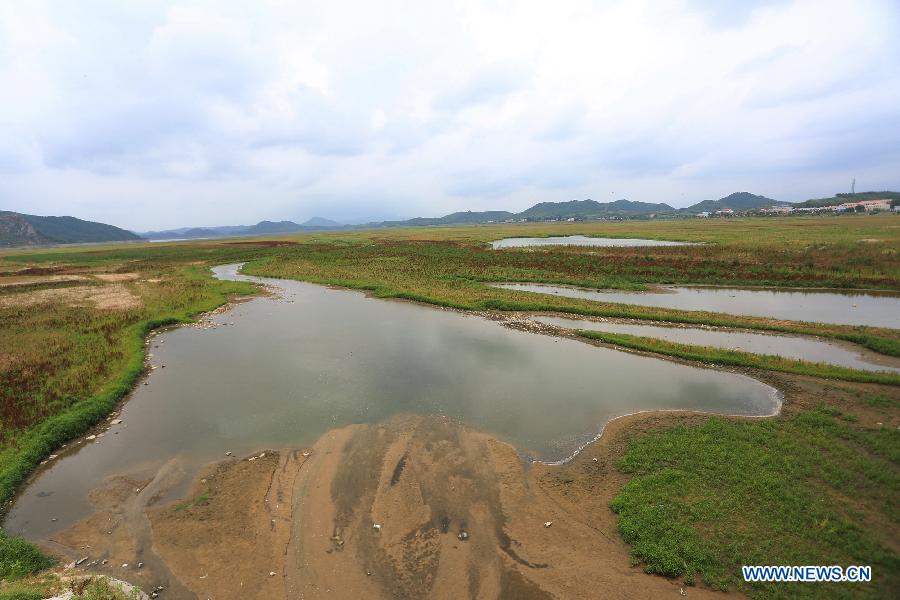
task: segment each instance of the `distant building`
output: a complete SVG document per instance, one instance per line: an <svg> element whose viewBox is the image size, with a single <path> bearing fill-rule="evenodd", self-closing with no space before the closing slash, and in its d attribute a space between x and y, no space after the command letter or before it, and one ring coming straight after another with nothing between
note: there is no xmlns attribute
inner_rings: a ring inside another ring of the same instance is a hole
<svg viewBox="0 0 900 600"><path fill-rule="evenodd" d="M773 206L768 208L764 208L759 211L763 214L789 214L793 212L794 208L790 206Z"/></svg>
<svg viewBox="0 0 900 600"><path fill-rule="evenodd" d="M882 210L891 210L891 199L875 199L873 200L864 200L856 202L848 202L832 207L832 210L839 211L852 211L856 210L860 207L867 211Z"/></svg>
<svg viewBox="0 0 900 600"><path fill-rule="evenodd" d="M696 216L700 218L707 218L711 215L710 214L709 212L701 212L696 215Z"/></svg>
<svg viewBox="0 0 900 600"><path fill-rule="evenodd" d="M715 215L724 216L733 216L735 211L729 208L725 208L715 211Z"/></svg>

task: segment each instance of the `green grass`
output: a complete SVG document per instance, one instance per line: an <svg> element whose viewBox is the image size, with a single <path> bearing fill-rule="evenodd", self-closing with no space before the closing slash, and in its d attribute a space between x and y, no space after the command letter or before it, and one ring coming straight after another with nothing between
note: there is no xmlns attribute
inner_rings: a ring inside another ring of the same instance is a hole
<svg viewBox="0 0 900 600"><path fill-rule="evenodd" d="M617 468L634 476L610 504L619 517L619 531L632 547L632 558L650 572L692 581L699 579L715 587L740 589L758 598L890 597L900 584L900 558L880 541L860 513L869 511L869 518L896 532L900 510L900 435L892 429L864 429L843 418L840 410L825 408L778 419L737 421L714 417L701 426L678 426L633 440ZM872 565L874 582L870 584L745 584L740 576L740 565Z"/></svg>
<svg viewBox="0 0 900 600"><path fill-rule="evenodd" d="M209 491L189 500L178 503L175 507L176 512L182 512L193 507L204 506L208 504L212 493Z"/></svg>
<svg viewBox="0 0 900 600"><path fill-rule="evenodd" d="M588 330L577 330L578 336L628 348L691 360L722 365L753 368L806 375L817 377L865 383L877 383L895 386L900 386L900 374L865 371L821 363L814 363L772 355L764 355L713 347L683 344L655 338Z"/></svg>
<svg viewBox="0 0 900 600"><path fill-rule="evenodd" d="M13 538L0 533L0 580L8 579L13 580L35 574L42 570L52 566L53 562L41 553L32 545L19 538Z"/></svg>
<svg viewBox="0 0 900 600"><path fill-rule="evenodd" d="M68 591L73 592L72 600L136 600L139 596L139 592L136 587L129 592L124 591L104 577L91 576L62 580L57 576L51 574L43 577L30 578L26 580L4 584L0 582L0 600L39 600Z"/></svg>

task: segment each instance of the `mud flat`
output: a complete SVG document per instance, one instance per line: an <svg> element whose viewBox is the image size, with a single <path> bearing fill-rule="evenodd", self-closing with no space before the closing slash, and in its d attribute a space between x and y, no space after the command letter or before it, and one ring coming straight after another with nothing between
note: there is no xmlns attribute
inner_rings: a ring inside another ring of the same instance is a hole
<svg viewBox="0 0 900 600"><path fill-rule="evenodd" d="M525 464L512 446L440 416L400 415L380 424L352 425L327 432L309 449L270 450L205 466L185 500L160 505L134 492L135 481L115 478L91 494L98 512L55 536L58 551L107 561L89 568L155 588L162 584L165 598L383 598L597 598L645 598L679 596L679 584L629 566L628 549L615 531L615 518L606 505L623 481L610 460L626 423L652 426L657 416L647 414L613 422L603 438L570 464L557 467ZM718 596L710 590L693 588L690 597ZM697 418L670 413L666 421ZM142 547L144 565L137 570L138 549Z"/></svg>

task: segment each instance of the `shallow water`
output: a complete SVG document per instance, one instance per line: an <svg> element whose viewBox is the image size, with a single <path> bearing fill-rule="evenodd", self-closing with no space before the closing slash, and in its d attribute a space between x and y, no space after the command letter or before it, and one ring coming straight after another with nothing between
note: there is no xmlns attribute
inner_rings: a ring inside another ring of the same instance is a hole
<svg viewBox="0 0 900 600"><path fill-rule="evenodd" d="M632 247L696 245L696 243L674 241L628 238L614 238L592 237L581 235L546 237L522 237L501 239L491 242L494 249L537 246L581 246L604 247Z"/></svg>
<svg viewBox="0 0 900 600"><path fill-rule="evenodd" d="M900 329L900 295L889 293L868 293L754 289L690 287L667 287L661 292L637 292L602 290L592 290L560 286L524 283L495 283L493 287L608 302L696 311L703 311L801 321L854 325L865 325Z"/></svg>
<svg viewBox="0 0 900 600"><path fill-rule="evenodd" d="M726 331L684 327L671 327L615 322L603 322L547 316L534 316L533 320L563 328L591 330L656 338L679 343L714 347L760 354L773 355L819 363L825 363L869 371L887 371L900 373L900 366L889 366L900 363L900 359L884 358L889 364L877 364L866 360L867 355L844 346L821 340L802 337L737 331Z"/></svg>
<svg viewBox="0 0 900 600"><path fill-rule="evenodd" d="M780 399L772 387L738 374L691 367L566 340L517 331L482 318L410 303L367 298L361 293L290 281L254 279L282 287L283 298L257 298L211 318L222 326L212 329L179 328L153 338L151 363L157 367L144 385L139 385L121 411L123 422L101 438L58 460L31 482L16 502L5 523L7 531L38 540L90 513L86 494L111 474L151 473L175 456L187 475L230 450L238 457L259 449L311 445L323 432L352 423L373 423L402 412L446 415L511 442L523 453L548 460L564 459L595 437L609 418L651 409L687 409L741 415L769 415L778 409ZM221 278L242 278L234 265L214 269Z"/></svg>

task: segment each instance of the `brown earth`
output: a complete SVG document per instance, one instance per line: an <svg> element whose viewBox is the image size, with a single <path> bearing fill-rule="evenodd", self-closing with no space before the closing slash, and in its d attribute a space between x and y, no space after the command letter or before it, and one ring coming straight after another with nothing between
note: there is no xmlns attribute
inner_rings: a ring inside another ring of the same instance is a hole
<svg viewBox="0 0 900 600"><path fill-rule="evenodd" d="M64 303L71 306L90 305L102 310L126 310L142 307L142 300L122 283L112 283L104 285L80 285L71 287L47 289L11 294L0 298L0 307L24 307L53 302Z"/></svg>
<svg viewBox="0 0 900 600"><path fill-rule="evenodd" d="M90 497L98 512L54 538L54 549L73 560L87 554L89 569L134 582L149 591L163 584L163 598L536 598L681 598L679 582L646 574L629 564L629 551L616 532L616 520L607 503L626 481L612 466L630 435L664 424L701 418L692 414L648 413L613 421L602 438L564 466L525 464L511 446L439 416L400 416L378 425L354 425L328 432L309 450L265 451L243 459L229 459L205 468L187 499L163 507L155 504L177 480L178 465L169 464L150 482L116 477ZM719 597L723 594L700 587L684 589L690 597Z"/></svg>

